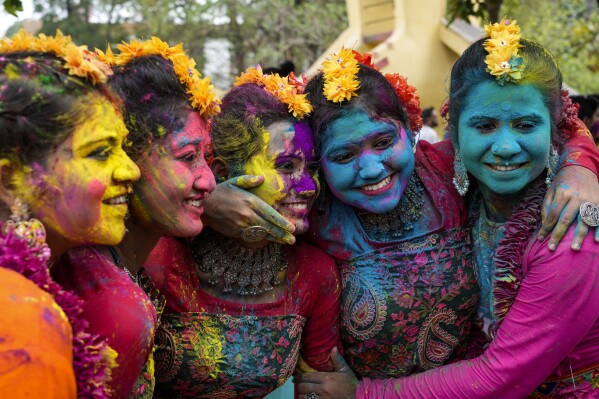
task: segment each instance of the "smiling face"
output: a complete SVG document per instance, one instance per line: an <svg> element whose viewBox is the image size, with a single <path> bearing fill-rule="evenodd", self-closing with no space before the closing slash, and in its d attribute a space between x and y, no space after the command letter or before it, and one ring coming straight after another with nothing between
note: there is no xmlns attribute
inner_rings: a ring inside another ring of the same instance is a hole
<svg viewBox="0 0 599 399"><path fill-rule="evenodd" d="M335 120L323 134L323 156L321 164L326 181L336 198L352 207L374 213L386 213L397 206L414 170L414 157L406 129L396 122L372 119L363 111L354 111L346 116Z"/></svg>
<svg viewBox="0 0 599 399"><path fill-rule="evenodd" d="M485 81L474 86L466 98L466 105L458 120L458 136L459 152L467 169L478 181L482 190L487 191L505 199L518 195L541 174L547 163L551 139L551 123L550 114L539 91L531 85L510 85L500 86L490 81Z"/></svg>
<svg viewBox="0 0 599 399"><path fill-rule="evenodd" d="M304 122L300 122L293 125L288 122L279 122L268 126L264 133L264 147L262 151L252 158L245 167L244 174L264 175L264 183L251 191L270 205L295 226L295 234L305 233L309 226L308 215L317 195L319 188L315 175L318 167L315 152L312 132Z"/></svg>
<svg viewBox="0 0 599 399"><path fill-rule="evenodd" d="M91 108L92 112L64 142L59 145L46 161L44 166L33 164L28 177L16 182L18 195L27 203L33 216L41 220L48 231L48 235L68 241L71 245L94 244L116 245L120 242L125 232L124 220L127 212L127 195L131 190L131 186L140 176L139 169L125 153L122 146L127 134L122 118L109 101L95 97L88 97L83 106Z"/></svg>
<svg viewBox="0 0 599 399"><path fill-rule="evenodd" d="M215 189L214 177L204 158L206 146L210 143L206 121L196 112L190 112L182 129L171 132L165 136L137 161L142 173L140 181L134 185L134 195L131 207L135 220L159 231L164 235L182 237L193 237L200 233L203 227L201 220L203 209L203 202L209 192Z"/></svg>

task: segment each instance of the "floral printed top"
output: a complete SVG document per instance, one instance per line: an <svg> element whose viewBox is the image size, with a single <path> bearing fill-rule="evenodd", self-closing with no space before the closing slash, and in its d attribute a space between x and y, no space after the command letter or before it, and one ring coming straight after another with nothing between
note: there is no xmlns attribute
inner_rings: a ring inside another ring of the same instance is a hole
<svg viewBox="0 0 599 399"><path fill-rule="evenodd" d="M451 182L453 149L445 142L433 146L427 142L419 142L415 171L442 218L441 228L427 236L402 240L377 241L370 237L353 209L334 199L329 202L327 212L318 218L313 218L314 241L337 259L342 279L342 337L346 360L359 377L381 378L402 376L440 366L461 355L475 317L479 294L472 246L467 225L467 212L464 200L459 196Z"/></svg>
<svg viewBox="0 0 599 399"><path fill-rule="evenodd" d="M282 297L272 303L244 304L223 300L212 296L202 289L196 271L189 244L180 239L163 238L154 250L145 266L158 288L166 297L167 304L156 339L156 383L155 398L262 398L286 381L292 373L300 354L310 367L329 372L329 353L333 346L340 346L339 318L340 308L340 278L333 260L321 251L303 242L285 248L288 261L287 276L287 288Z"/></svg>

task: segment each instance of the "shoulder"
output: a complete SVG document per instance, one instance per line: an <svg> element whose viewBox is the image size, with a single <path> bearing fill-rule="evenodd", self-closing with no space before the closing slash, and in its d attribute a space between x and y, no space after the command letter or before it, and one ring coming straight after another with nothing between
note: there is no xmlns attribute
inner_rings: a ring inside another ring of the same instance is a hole
<svg viewBox="0 0 599 399"><path fill-rule="evenodd" d="M524 273L530 275L558 275L563 282L563 287L570 285L585 284L593 283L599 285L594 281L599 281L599 246L594 240L594 235L591 231L585 238L579 251L575 251L570 248L570 244L574 237L576 230L576 226L572 225L568 230L562 241L555 251L550 251L548 248L549 236L543 242L536 241L536 235L532 238L525 254L523 266Z"/></svg>
<svg viewBox="0 0 599 399"><path fill-rule="evenodd" d="M339 281L339 272L336 264L333 258L320 249L302 240L298 240L295 245L289 247L287 254L290 258L290 263L293 263L294 270L302 276L304 280L308 281L310 285L335 284Z"/></svg>

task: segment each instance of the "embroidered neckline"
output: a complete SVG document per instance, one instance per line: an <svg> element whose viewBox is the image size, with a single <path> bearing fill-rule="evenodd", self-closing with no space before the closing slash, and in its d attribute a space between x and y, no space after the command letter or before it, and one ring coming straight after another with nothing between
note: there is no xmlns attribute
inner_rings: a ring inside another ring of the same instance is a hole
<svg viewBox="0 0 599 399"><path fill-rule="evenodd" d="M255 249L245 248L231 238L227 238L215 232L207 232L200 235L191 245L193 256L198 272L210 273L209 284L214 285L220 281L224 281L223 293L229 293L236 290L238 294L243 296L250 295L255 296L271 289L282 282L278 277L278 272L286 269L288 264L282 244L272 242L263 248Z"/></svg>
<svg viewBox="0 0 599 399"><path fill-rule="evenodd" d="M369 237L377 241L388 242L397 240L403 237L407 233L414 229L414 224L422 215L422 211L425 201L425 190L420 178L413 174L397 206L389 212L378 214L365 211L362 212L358 211L355 212L363 227Z"/></svg>

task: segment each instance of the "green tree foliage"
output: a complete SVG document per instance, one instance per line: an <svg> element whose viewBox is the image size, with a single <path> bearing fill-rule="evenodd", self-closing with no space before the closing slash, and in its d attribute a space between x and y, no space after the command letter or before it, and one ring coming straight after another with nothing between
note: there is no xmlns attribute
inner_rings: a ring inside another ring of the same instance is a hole
<svg viewBox="0 0 599 399"><path fill-rule="evenodd" d="M142 39L157 36L172 44L184 42L186 50L195 58L200 72L204 66L204 48L207 40L219 38L228 40L232 66L230 75L235 75L249 65L276 66L288 59L295 63L297 71L305 70L347 26L345 0L111 0L33 0L36 11L43 21L42 33L53 34L57 28L73 36L77 43L86 44L90 47L104 49L109 42L114 46L123 40Z"/></svg>
<svg viewBox="0 0 599 399"><path fill-rule="evenodd" d="M564 81L575 90L582 94L599 93L599 6L594 1L582 0L506 0L502 8L502 14L518 20L521 27L523 36L535 40L549 50L557 59L564 76Z"/></svg>

